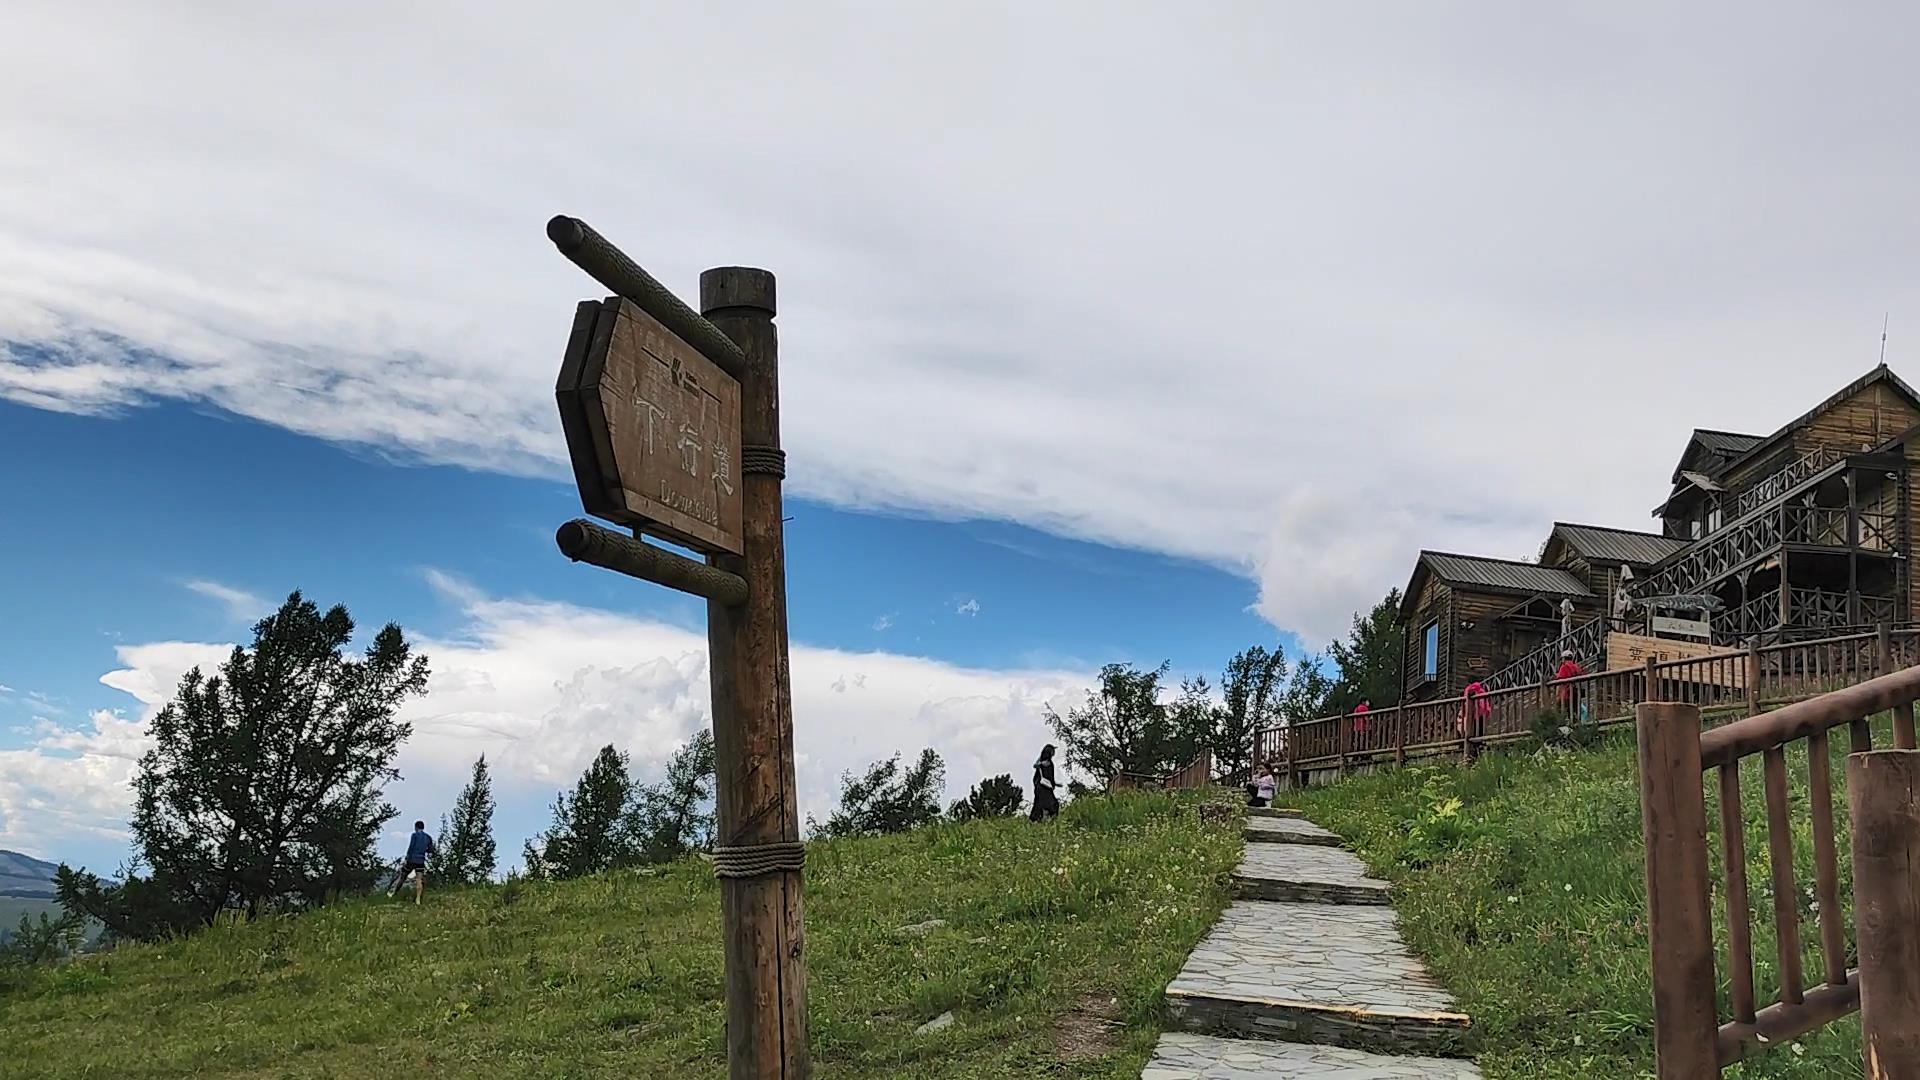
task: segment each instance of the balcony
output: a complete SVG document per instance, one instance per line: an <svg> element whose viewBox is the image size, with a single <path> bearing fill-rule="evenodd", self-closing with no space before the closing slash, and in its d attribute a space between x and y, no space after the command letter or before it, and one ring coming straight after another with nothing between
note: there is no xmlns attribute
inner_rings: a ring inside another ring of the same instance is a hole
<svg viewBox="0 0 1920 1080"><path fill-rule="evenodd" d="M1636 598L1708 592L1712 585L1784 546L1858 551L1889 555L1899 551L1899 516L1890 512L1781 503L1752 514L1688 548L1653 573L1635 583L1629 593ZM1857 520L1857 535L1849 524Z"/></svg>

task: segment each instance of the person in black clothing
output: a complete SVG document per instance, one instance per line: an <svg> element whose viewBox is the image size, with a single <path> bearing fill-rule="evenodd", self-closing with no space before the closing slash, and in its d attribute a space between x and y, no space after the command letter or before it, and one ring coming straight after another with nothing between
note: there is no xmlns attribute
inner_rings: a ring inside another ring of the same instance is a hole
<svg viewBox="0 0 1920 1080"><path fill-rule="evenodd" d="M1034 794L1030 820L1036 822L1046 818L1058 817L1060 807L1055 790L1056 784L1053 758L1055 751L1054 745L1046 744L1034 766L1033 779Z"/></svg>

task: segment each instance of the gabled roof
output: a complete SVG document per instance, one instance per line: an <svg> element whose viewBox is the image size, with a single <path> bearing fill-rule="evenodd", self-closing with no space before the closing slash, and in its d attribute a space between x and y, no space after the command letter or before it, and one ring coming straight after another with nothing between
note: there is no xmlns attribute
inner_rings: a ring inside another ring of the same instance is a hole
<svg viewBox="0 0 1920 1080"><path fill-rule="evenodd" d="M1711 477L1723 471L1727 465L1756 446L1766 441L1766 436L1745 434L1705 429L1695 429L1691 434L1688 442L1675 468L1671 483L1678 484L1695 472Z"/></svg>
<svg viewBox="0 0 1920 1080"><path fill-rule="evenodd" d="M1558 536L1571 548L1590 561L1620 563L1641 566L1650 566L1690 545L1690 541L1671 538L1659 534L1563 522L1556 522L1549 537Z"/></svg>
<svg viewBox="0 0 1920 1080"><path fill-rule="evenodd" d="M1784 438L1806 426L1818 416L1855 395L1878 383L1884 382L1916 408L1920 410L1920 394L1896 375L1883 363L1839 390L1808 411L1769 435L1740 451L1717 473L1724 473L1770 448Z"/></svg>
<svg viewBox="0 0 1920 1080"><path fill-rule="evenodd" d="M1409 613L1423 572L1432 574L1448 585L1482 591L1562 597L1592 597L1592 593L1579 579L1564 569L1517 561L1422 550L1404 595L1402 615Z"/></svg>

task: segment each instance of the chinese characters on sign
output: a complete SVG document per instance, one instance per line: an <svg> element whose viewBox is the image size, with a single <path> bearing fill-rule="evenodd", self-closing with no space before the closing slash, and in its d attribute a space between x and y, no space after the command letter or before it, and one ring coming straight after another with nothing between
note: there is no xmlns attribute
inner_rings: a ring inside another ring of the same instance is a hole
<svg viewBox="0 0 1920 1080"><path fill-rule="evenodd" d="M742 506L738 476L740 407L738 382L628 300L616 299L581 306L557 393L583 501L589 513L707 552L741 553Z"/></svg>

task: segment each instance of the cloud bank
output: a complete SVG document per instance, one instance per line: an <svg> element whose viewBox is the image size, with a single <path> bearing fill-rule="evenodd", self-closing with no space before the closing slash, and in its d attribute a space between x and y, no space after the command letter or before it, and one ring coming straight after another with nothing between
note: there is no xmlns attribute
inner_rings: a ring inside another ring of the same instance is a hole
<svg viewBox="0 0 1920 1080"><path fill-rule="evenodd" d="M687 296L702 265L751 262L779 273L790 491L842 505L1010 519L1064 534L1208 560L1258 580L1262 614L1316 642L1405 575L1419 546L1530 555L1555 517L1641 527L1689 426L1769 429L1872 364L1880 320L1920 326L1920 225L1905 180L1920 170L1911 128L1920 96L1902 51L1920 16L1902 5L1791 13L1616 5L1598 11L1427 5L1384 19L1366 7L1032 5L762 8L747 23L694 9L592 5L558 14L484 2L453 26L435 12L342 3L324 23L266 5L190 19L162 6L28 2L10 6L0 58L0 396L37 407L100 414L161 398L201 401L319 437L508 472L563 476L550 387L575 300L599 290L547 248L540 226L553 211L582 215Z"/></svg>

